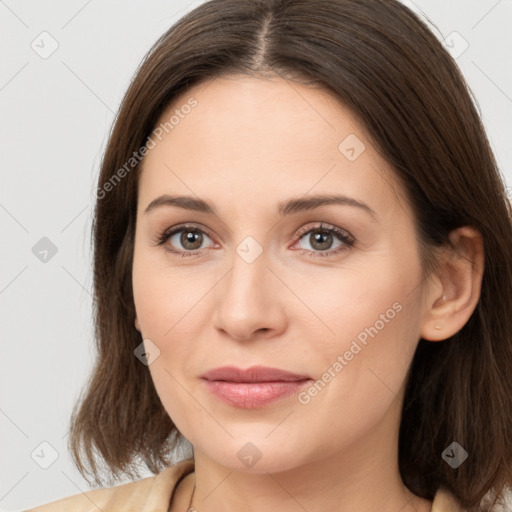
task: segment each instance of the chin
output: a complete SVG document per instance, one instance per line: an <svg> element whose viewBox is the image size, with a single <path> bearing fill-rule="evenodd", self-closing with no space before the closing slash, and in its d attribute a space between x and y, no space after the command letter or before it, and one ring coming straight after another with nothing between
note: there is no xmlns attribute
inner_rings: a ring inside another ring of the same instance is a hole
<svg viewBox="0 0 512 512"><path fill-rule="evenodd" d="M241 439L233 439L214 442L211 438L206 446L206 450L202 450L201 443L195 444L191 443L217 464L233 471L247 473L257 474L276 473L290 470L307 462L304 450L304 443L292 443L286 444L280 439L264 439L268 434L267 428L264 435L254 436L246 435ZM216 444L218 449L211 450Z"/></svg>

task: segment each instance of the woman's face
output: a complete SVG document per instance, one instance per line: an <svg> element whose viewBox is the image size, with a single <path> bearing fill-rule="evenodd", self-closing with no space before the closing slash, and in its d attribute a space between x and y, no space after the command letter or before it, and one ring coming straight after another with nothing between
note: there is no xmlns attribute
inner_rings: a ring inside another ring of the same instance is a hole
<svg viewBox="0 0 512 512"><path fill-rule="evenodd" d="M136 323L149 353L149 369L162 404L182 434L193 444L196 452L223 466L257 472L284 470L322 459L364 452L371 459L395 449L406 374L421 334L424 307L421 293L427 283L422 277L413 215L403 192L351 113L326 92L280 79L269 81L243 77L222 77L183 93L161 117L161 124L175 116L166 128L156 131L140 177L133 271ZM220 367L269 367L276 370L227 371L211 372ZM157 239L176 230L159 244Z"/></svg>

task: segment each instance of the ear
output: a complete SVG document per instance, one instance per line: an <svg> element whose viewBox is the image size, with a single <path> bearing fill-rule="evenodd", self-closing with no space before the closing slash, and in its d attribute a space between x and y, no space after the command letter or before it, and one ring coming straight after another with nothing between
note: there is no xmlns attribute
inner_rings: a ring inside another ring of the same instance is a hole
<svg viewBox="0 0 512 512"><path fill-rule="evenodd" d="M442 251L439 267L430 281L421 331L421 337L430 341L441 341L454 335L466 324L477 305L480 296L482 279L484 270L484 248L482 236L477 230L469 226L465 226L452 231L449 236L451 247Z"/></svg>
<svg viewBox="0 0 512 512"><path fill-rule="evenodd" d="M140 332L141 332L141 330L140 325L137 317L135 314L135 318L134 323L136 329Z"/></svg>

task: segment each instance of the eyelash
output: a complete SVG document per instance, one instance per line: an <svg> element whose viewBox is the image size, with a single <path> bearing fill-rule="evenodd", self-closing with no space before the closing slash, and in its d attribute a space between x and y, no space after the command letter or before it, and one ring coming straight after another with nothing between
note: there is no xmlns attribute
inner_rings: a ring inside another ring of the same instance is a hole
<svg viewBox="0 0 512 512"><path fill-rule="evenodd" d="M316 226L300 229L296 234L297 239L299 240L306 235L317 231L332 234L344 244L336 249L324 251L313 251L306 249L301 249L301 254L310 254L311 257L327 257L337 253L340 253L349 249L354 245L355 241L348 233L334 226L329 226L322 223ZM160 246L165 244L171 237L177 233L184 231L199 232L205 234L210 238L213 239L209 231L192 224L184 224L160 232L153 240L154 245ZM180 255L184 257L200 255L202 250L192 251L182 251L171 249L168 245L163 248L168 252L174 255Z"/></svg>

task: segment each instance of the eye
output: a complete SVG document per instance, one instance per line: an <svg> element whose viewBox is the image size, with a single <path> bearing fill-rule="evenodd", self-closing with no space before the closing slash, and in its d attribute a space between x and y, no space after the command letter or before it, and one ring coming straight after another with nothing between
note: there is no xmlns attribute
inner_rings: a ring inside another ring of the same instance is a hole
<svg viewBox="0 0 512 512"><path fill-rule="evenodd" d="M165 250L172 253L179 254L184 257L198 255L204 249L203 244L207 239L211 239L205 231L205 230L194 225L181 225L169 229L158 235L154 241L158 245L164 245Z"/></svg>
<svg viewBox="0 0 512 512"><path fill-rule="evenodd" d="M334 226L321 224L316 226L303 228L296 234L299 238L299 243L303 238L313 249L298 247L309 253L311 257L323 257L332 255L347 250L354 245L354 239L349 233ZM336 246L336 240L338 243Z"/></svg>

